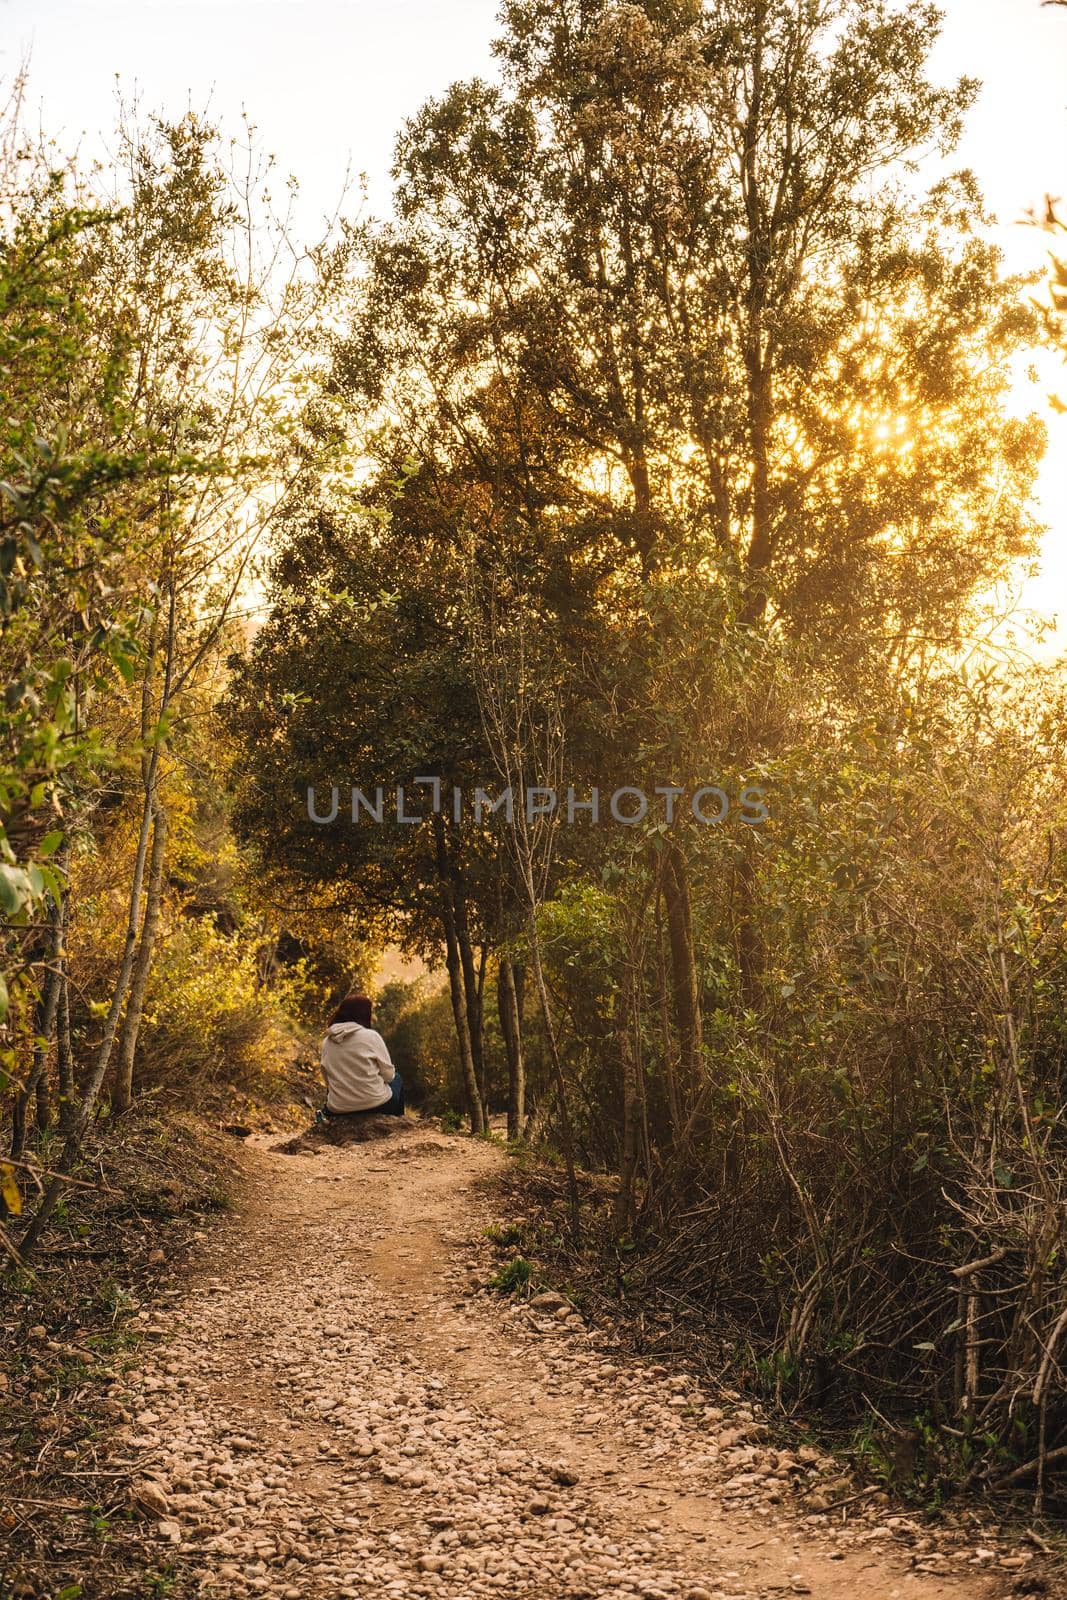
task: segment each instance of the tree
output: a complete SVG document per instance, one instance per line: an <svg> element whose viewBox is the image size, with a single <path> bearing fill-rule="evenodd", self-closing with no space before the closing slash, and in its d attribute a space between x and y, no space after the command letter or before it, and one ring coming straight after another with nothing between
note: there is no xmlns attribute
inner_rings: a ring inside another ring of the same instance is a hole
<svg viewBox="0 0 1067 1600"><path fill-rule="evenodd" d="M104 762L101 709L133 674L144 604L140 581L156 535L142 517L164 476L184 465L148 428L131 427L123 400L131 353L120 328L95 326L93 300L79 268L90 242L112 225L110 214L70 203L61 178L31 163L21 176L19 156L7 150L0 272L0 361L3 374L3 421L0 433L0 656L6 686L0 728L0 902L4 916L4 980L0 980L0 1015L14 997L4 1078L25 1072L15 1100L13 1146L19 1155L25 1140L27 1105L35 1098L41 1127L50 1119L45 1066L54 1027L60 1025L65 1124L75 1115L67 1040L66 875L71 835L83 825L84 797Z"/></svg>
<svg viewBox="0 0 1067 1600"><path fill-rule="evenodd" d="M64 634L69 650L55 677L58 698L77 740L39 716L50 762L35 785L21 778L9 797L62 806L84 836L108 830L108 812L129 800L136 815L124 935L79 1102L64 1106L62 1151L41 1204L22 1241L23 1255L34 1247L58 1198L109 1073L115 1068L114 1105L121 1111L131 1104L138 1037L158 932L167 865L168 797L197 691L211 676L259 542L314 447L298 425L305 395L314 383L326 302L337 281L336 261L324 244L306 253L292 244L287 217L275 215L264 188L267 172L250 138L242 169L227 167L216 130L191 114L177 124L122 122L119 139L123 166L106 210L99 204L105 173L73 174L74 192L95 198L97 210L63 213L63 180L35 170L13 224L10 262L23 242L45 288L27 302L41 327L13 326L9 426L28 434L7 488L29 551L29 566L12 540L11 607L20 620L4 634L10 672L24 674L27 703L50 705L38 662L54 633ZM46 435L51 407L83 451L70 470ZM40 1085L53 1023L70 1009L45 990L41 1019L49 1024L33 1069ZM93 694L94 760L75 761ZM58 900L63 885L37 865L31 869ZM54 285L48 243L65 241ZM24 386L20 371L37 351L37 364ZM18 756L33 774L33 745ZM58 917L54 938L58 953L65 919ZM63 833L53 829L47 840L54 851ZM57 360L73 357L75 378ZM34 538L33 515L48 532ZM54 775L64 766L65 797ZM44 341L54 326L55 356ZM10 718L9 744L20 723ZM9 806L9 837L17 824Z"/></svg>
<svg viewBox="0 0 1067 1600"><path fill-rule="evenodd" d="M471 793L485 771L484 748L462 635L457 553L426 524L426 502L417 479L404 472L379 487L386 502L328 504L314 484L290 505L271 571L271 612L245 659L236 662L229 714L231 728L247 754L235 822L268 858L283 845L290 870L313 882L333 887L338 905L384 921L405 943L428 952L443 942L472 1131L485 1131L481 1004L487 947L493 932L488 914L497 850L476 830L461 830L450 814L454 786ZM339 806L333 826L322 826L309 815L329 816L333 796ZM443 809L431 814L432 783L438 781ZM404 813L418 822L398 821L398 789L404 789ZM365 798L352 813L352 788Z"/></svg>
<svg viewBox="0 0 1067 1600"><path fill-rule="evenodd" d="M1032 544L1035 530L1023 503L1043 434L1000 413L1009 356L1033 326L976 230L982 215L972 179L961 175L916 198L899 178L901 163L954 143L976 86L932 87L923 71L939 22L932 5L900 13L877 0L795 6L782 0L648 6L515 0L503 9L505 90L462 84L410 122L397 156L402 236L385 235L380 254L392 289L406 265L410 316L397 348L423 372L463 373L473 389L488 366L520 414L537 395L556 429L572 442L571 474L600 483L618 471L628 494L611 493L614 532L647 571L664 562L713 557L742 586L746 616L818 633L842 665L858 652L958 636L970 598ZM463 402L450 403L459 446Z"/></svg>
<svg viewBox="0 0 1067 1600"><path fill-rule="evenodd" d="M972 177L960 173L917 195L906 171L923 152L951 152L976 85L933 86L924 68L940 19L931 4L900 10L877 0L721 0L617 5L613 0L512 0L502 10L503 87L461 83L409 122L398 147L397 223L376 235L357 322L340 364L348 392L389 417L406 450L418 459L425 439L474 480L465 511L485 539L494 511L524 525L526 548L549 553L562 544L600 578L596 600L615 618L624 593L641 611L643 583L684 571L722 595L730 623L818 646L831 695L856 693L961 641L974 621L976 599L1035 546L1037 527L1025 503L1045 434L1040 424L1004 416L1010 359L1034 326L981 230L982 210ZM701 1074L703 1033L687 857L672 837L663 870L676 1022L690 1077ZM651 689L631 658L622 686L611 686L609 747L632 750L642 738ZM738 900L752 899L753 862L736 873ZM759 964L752 916L743 939L750 971ZM743 720L726 741L741 764L756 753L736 748Z"/></svg>

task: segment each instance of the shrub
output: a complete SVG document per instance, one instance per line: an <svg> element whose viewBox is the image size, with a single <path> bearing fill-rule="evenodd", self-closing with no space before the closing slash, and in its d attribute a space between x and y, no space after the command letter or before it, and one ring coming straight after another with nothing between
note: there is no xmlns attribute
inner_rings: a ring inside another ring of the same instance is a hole
<svg viewBox="0 0 1067 1600"><path fill-rule="evenodd" d="M179 918L160 944L150 983L141 1042L142 1081L178 1085L218 1081L259 1084L280 1074L294 1037L290 1017L299 1011L302 992L300 967L283 969L269 986L263 983L257 945L222 933L211 918Z"/></svg>

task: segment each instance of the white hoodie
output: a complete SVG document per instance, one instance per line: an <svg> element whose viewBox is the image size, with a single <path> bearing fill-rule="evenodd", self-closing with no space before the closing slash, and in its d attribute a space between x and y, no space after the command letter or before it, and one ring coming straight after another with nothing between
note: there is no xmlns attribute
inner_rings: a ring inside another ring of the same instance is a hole
<svg viewBox="0 0 1067 1600"><path fill-rule="evenodd" d="M392 1097L389 1087L396 1073L386 1045L379 1032L355 1022L342 1022L330 1026L321 1047L320 1057L327 1086L327 1106L330 1111L341 1113L371 1110L384 1104Z"/></svg>

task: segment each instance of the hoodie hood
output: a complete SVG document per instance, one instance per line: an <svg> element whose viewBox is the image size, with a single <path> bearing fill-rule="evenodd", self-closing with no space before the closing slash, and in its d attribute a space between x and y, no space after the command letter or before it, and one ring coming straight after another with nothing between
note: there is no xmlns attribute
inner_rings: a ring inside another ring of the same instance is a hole
<svg viewBox="0 0 1067 1600"><path fill-rule="evenodd" d="M343 1022L329 1025L326 1037L336 1040L342 1040L354 1033L361 1030L362 1024L355 1022Z"/></svg>

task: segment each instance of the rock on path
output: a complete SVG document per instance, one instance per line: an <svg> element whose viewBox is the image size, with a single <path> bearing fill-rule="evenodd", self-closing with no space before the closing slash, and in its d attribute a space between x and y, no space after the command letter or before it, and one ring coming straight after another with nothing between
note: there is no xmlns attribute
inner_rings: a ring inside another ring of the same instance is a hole
<svg viewBox="0 0 1067 1600"><path fill-rule="evenodd" d="M517 1600L704 1600L812 1593L830 1600L919 1600L980 1595L995 1552L964 1542L945 1553L904 1517L866 1523L858 1533L800 1524L793 1506L797 1481L823 1470L814 1453L769 1450L752 1410L738 1403L728 1415L686 1375L606 1358L594 1335L558 1296L523 1310L469 1297L470 1256L490 1218L476 1182L503 1158L493 1146L426 1132L415 1123L390 1143L287 1156L254 1141L240 1153L249 1175L240 1206L204 1240L191 1284L168 1310L155 1308L143 1326L152 1341L136 1378L115 1390L122 1446L139 1461L134 1500L185 1573L189 1593L307 1600L464 1600L504 1594Z"/></svg>

